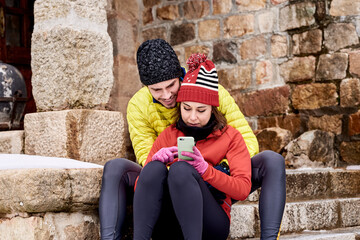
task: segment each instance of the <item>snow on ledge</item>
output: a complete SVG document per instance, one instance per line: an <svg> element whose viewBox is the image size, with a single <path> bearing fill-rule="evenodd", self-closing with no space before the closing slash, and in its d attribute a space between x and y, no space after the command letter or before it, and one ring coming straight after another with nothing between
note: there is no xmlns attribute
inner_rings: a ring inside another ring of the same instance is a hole
<svg viewBox="0 0 360 240"><path fill-rule="evenodd" d="M104 166L96 164L71 159L54 157L48 157L35 155L17 154L0 154L0 170L9 169L20 169L43 168L52 168L63 169L86 168L101 168Z"/></svg>

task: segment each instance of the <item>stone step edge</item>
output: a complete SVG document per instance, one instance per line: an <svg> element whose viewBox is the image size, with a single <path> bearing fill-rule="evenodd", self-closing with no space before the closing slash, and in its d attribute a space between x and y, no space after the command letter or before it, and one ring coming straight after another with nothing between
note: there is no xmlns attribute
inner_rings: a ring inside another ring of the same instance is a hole
<svg viewBox="0 0 360 240"><path fill-rule="evenodd" d="M286 171L286 193L288 201L308 200L317 199L336 198L353 197L360 196L360 189L358 186L358 182L360 182L360 166L352 166L351 168L343 169L334 169L330 168L318 169L294 169ZM251 202L255 202L259 200L260 189L259 189L248 196L247 201Z"/></svg>
<svg viewBox="0 0 360 240"><path fill-rule="evenodd" d="M281 234L285 234L310 230L333 229L343 227L360 226L360 198L337 198L339 199L323 200L314 200L299 202L286 203L281 226ZM259 236L260 232L260 228L258 204L250 204L242 205L238 203L232 206L230 234L231 239L243 238L247 237L249 238Z"/></svg>
<svg viewBox="0 0 360 240"><path fill-rule="evenodd" d="M288 240L292 239L301 240L355 240L359 239L360 235L360 226L356 226L354 227L340 228L329 230L306 231L298 232L300 233L284 234L280 235L280 239ZM241 239L244 240L260 240L260 238L244 238L246 239ZM227 239L230 240L236 240L234 239Z"/></svg>

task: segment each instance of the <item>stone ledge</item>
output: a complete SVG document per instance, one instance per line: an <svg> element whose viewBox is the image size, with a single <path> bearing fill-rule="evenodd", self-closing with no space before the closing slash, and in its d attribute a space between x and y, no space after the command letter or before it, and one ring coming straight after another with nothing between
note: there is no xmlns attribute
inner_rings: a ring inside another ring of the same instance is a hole
<svg viewBox="0 0 360 240"><path fill-rule="evenodd" d="M336 169L328 168L310 169L286 170L287 198L287 202L304 200L321 199L333 198L354 197L360 196L360 189L358 185L360 181L360 166L354 166L347 169ZM256 191L250 195L247 200L251 202L258 201L259 197L259 191Z"/></svg>
<svg viewBox="0 0 360 240"><path fill-rule="evenodd" d="M333 229L343 227L360 226L360 220L356 217L360 215L360 198L344 198L342 199L316 200L300 202L286 203L281 226L281 234L297 232L308 230ZM232 218L229 239L237 239L246 237L251 238L259 236L260 232L260 226L258 208L258 204L244 204L238 203L233 205L231 214Z"/></svg>
<svg viewBox="0 0 360 240"><path fill-rule="evenodd" d="M360 234L360 227L358 226L356 227L343 228L331 230L308 231L306 231L299 233L285 235L281 235L280 239L285 240L295 240L293 239L300 240L356 240L359 238ZM247 239L242 239L245 240L260 240L260 238L245 238Z"/></svg>
<svg viewBox="0 0 360 240"><path fill-rule="evenodd" d="M74 159L104 165L107 161L111 159L125 156L125 124L122 112L81 109L83 110L70 110L47 112L33 113L25 115L24 123L25 135L25 154L54 157L61 157Z"/></svg>
<svg viewBox="0 0 360 240"><path fill-rule="evenodd" d="M16 240L17 239L37 240L60 239L81 239L96 240L100 239L99 226L99 219L96 211L89 212L63 213L52 213L52 212L30 216L25 215L23 216L10 216L0 217L0 239Z"/></svg>
<svg viewBox="0 0 360 240"><path fill-rule="evenodd" d="M32 213L57 212L66 212L85 211L97 209L100 192L102 172L102 166L68 159L44 157L36 156L20 155L2 155L0 162L0 199L0 213L6 214L23 212ZM23 164L23 168L19 168L20 164ZM29 164L25 164L26 160L28 160ZM34 165L30 164L34 161Z"/></svg>
<svg viewBox="0 0 360 240"><path fill-rule="evenodd" d="M0 153L17 154L22 154L24 151L24 131L22 130L14 130L12 131L4 131L0 132Z"/></svg>

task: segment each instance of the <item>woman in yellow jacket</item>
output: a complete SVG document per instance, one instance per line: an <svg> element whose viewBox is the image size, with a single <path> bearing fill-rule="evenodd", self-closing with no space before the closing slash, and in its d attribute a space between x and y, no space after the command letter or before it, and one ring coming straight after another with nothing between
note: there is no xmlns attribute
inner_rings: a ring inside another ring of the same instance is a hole
<svg viewBox="0 0 360 240"><path fill-rule="evenodd" d="M145 86L136 93L128 103L127 112L127 118L130 136L138 164L122 158L111 160L105 164L99 206L101 233L101 239L120 239L122 226L125 219L127 199L131 202L135 180L146 160L152 146L158 135L175 120L174 115L177 106L176 99L182 78L185 74L172 47L165 41L161 39L155 39L144 42L137 51L137 61L140 79ZM285 204L285 164L282 156L272 151L265 151L258 154L258 142L249 125L233 99L223 87L219 84L219 110L225 117L229 125L237 129L242 135L250 153L252 166L252 192L261 187L259 206L261 227L261 239L276 239L278 234Z"/></svg>

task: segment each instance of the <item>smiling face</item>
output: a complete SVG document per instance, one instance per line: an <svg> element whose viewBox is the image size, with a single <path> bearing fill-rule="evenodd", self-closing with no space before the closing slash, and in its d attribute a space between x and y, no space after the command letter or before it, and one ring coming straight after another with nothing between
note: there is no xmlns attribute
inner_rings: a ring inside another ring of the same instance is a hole
<svg viewBox="0 0 360 240"><path fill-rule="evenodd" d="M210 105L205 104L196 102L181 102L180 106L181 116L182 119L187 126L196 127L203 127L207 124L210 119L212 112L212 106Z"/></svg>
<svg viewBox="0 0 360 240"><path fill-rule="evenodd" d="M175 78L169 80L150 85L148 85L148 88L154 99L161 103L164 107L169 108L174 108L176 105L176 100L178 92L180 87L180 83L179 78Z"/></svg>

